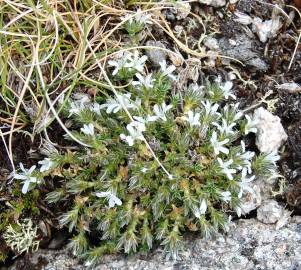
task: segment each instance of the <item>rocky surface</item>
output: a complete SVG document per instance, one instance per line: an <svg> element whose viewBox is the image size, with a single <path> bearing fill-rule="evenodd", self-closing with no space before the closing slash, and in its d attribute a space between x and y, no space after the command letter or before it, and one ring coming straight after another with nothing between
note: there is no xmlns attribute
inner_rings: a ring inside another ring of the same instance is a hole
<svg viewBox="0 0 301 270"><path fill-rule="evenodd" d="M195 235L186 236L185 245L185 249L181 252L179 260L175 261L166 261L163 252L159 248L147 257L140 255L136 255L129 257L125 257L121 255L109 256L104 257L102 263L94 267L95 270L124 269L138 270L157 269L183 269L199 269L203 270L234 269L244 269L249 270L253 269L278 270L296 270L301 269L301 216L294 216L289 223L277 230L276 224L264 224L255 219L242 219L231 224L230 229L227 235L218 234L214 239L208 240L201 239ZM9 270L31 269L40 270L65 270L69 269L78 270L88 269L65 250L54 251L48 250L40 250L39 252L26 258L20 259Z"/></svg>
<svg viewBox="0 0 301 270"><path fill-rule="evenodd" d="M256 124L257 131L256 138L256 144L260 152L268 153L273 152L277 152L282 145L287 139L288 137L281 123L281 119L277 116L274 115L265 109L261 107L254 111L253 119Z"/></svg>

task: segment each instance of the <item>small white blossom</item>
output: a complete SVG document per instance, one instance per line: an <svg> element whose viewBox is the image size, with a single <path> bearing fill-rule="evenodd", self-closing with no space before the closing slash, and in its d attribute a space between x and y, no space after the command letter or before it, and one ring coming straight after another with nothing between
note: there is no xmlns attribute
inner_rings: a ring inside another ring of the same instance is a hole
<svg viewBox="0 0 301 270"><path fill-rule="evenodd" d="M92 103L94 104L91 104L89 108L90 110L91 111L97 114L98 115L102 114L101 113L101 109L100 104L96 103Z"/></svg>
<svg viewBox="0 0 301 270"><path fill-rule="evenodd" d="M120 206L121 204L122 206L122 201L115 195L111 192L96 192L95 195L100 198L106 198L108 200L109 204L109 208L111 208L115 206L116 205Z"/></svg>
<svg viewBox="0 0 301 270"><path fill-rule="evenodd" d="M220 106L216 103L217 104L213 104L208 100L205 101L207 102L201 101L201 102L204 107L205 111L205 113L208 117L210 115L214 116L215 115L220 116L220 112L219 114L217 111L219 107Z"/></svg>
<svg viewBox="0 0 301 270"><path fill-rule="evenodd" d="M40 172L44 172L49 170L50 169L51 169L54 164L53 160L52 162L50 158L44 158L44 159L38 162L38 164L40 164L41 165L40 170Z"/></svg>
<svg viewBox="0 0 301 270"><path fill-rule="evenodd" d="M80 93L77 93L73 94L73 99L76 100L74 101L82 104L86 104L85 105L90 103L91 101L90 96L88 94L82 93L78 92Z"/></svg>
<svg viewBox="0 0 301 270"><path fill-rule="evenodd" d="M207 204L205 200L203 198L200 203L200 206L198 208L194 209L194 213L195 217L200 218L200 216L206 213L207 209Z"/></svg>
<svg viewBox="0 0 301 270"><path fill-rule="evenodd" d="M146 12L142 12L142 11L139 7L136 12L135 19L138 22L142 24L152 24L151 20L150 22L151 14L147 14Z"/></svg>
<svg viewBox="0 0 301 270"><path fill-rule="evenodd" d="M161 69L162 75L165 76L166 76L173 80L176 80L176 76L172 74L175 70L177 68L173 65L171 65L167 67L167 65L166 60L162 60L164 61L159 62Z"/></svg>
<svg viewBox="0 0 301 270"><path fill-rule="evenodd" d="M134 81L131 83L135 86L142 86L149 89L153 88L153 85L154 79L152 79L152 75L151 73L146 76L142 76L140 73L136 73L136 77L138 78L138 81Z"/></svg>
<svg viewBox="0 0 301 270"><path fill-rule="evenodd" d="M145 124L137 121L132 121L131 123L127 125L127 130L129 131L129 135L122 134L121 133L120 138L125 141L130 145L128 146L133 146L136 139L137 140L143 140L144 138L143 134L141 133L144 132L146 129Z"/></svg>
<svg viewBox="0 0 301 270"><path fill-rule="evenodd" d="M112 73L113 77L114 76L122 69L125 68L130 56L130 53L128 52L124 52L119 55L117 60L109 60L108 63L110 66L115 67L115 68Z"/></svg>
<svg viewBox="0 0 301 270"><path fill-rule="evenodd" d="M246 126L245 124L244 131L245 135L249 134L251 132L256 133L257 131L257 130L256 126L258 122L252 119L251 119L249 115L245 115L245 117L247 121Z"/></svg>
<svg viewBox="0 0 301 270"><path fill-rule="evenodd" d="M87 124L89 125L84 124L84 125L80 130L86 135L94 136L94 125L91 123Z"/></svg>
<svg viewBox="0 0 301 270"><path fill-rule="evenodd" d="M230 202L231 200L231 192L229 191L223 191L218 193L221 195L221 200L223 200L225 202Z"/></svg>
<svg viewBox="0 0 301 270"><path fill-rule="evenodd" d="M280 157L276 151L274 151L266 155L265 156L265 160L272 164L272 165L277 166L276 163L279 159L280 161Z"/></svg>
<svg viewBox="0 0 301 270"><path fill-rule="evenodd" d="M116 113L122 109L123 107L123 106L128 109L137 109L139 106L141 102L140 100L136 100L135 102L130 99L131 95L132 94L129 93L125 94L118 94L116 99L110 98L106 100L108 101L104 104L100 105L100 109L107 108L106 111L106 113Z"/></svg>
<svg viewBox="0 0 301 270"><path fill-rule="evenodd" d="M149 169L145 167L144 166L141 170L142 173L146 173L148 170Z"/></svg>
<svg viewBox="0 0 301 270"><path fill-rule="evenodd" d="M244 191L246 191L252 194L254 194L254 190L249 186L249 183L253 181L255 178L255 176L251 176L250 178L247 178L247 170L245 167L242 171L242 173L241 180L238 182L236 183L239 185L240 189L238 196L238 198L241 198Z"/></svg>
<svg viewBox="0 0 301 270"><path fill-rule="evenodd" d="M234 95L232 91L233 83L232 81L227 81L223 84L220 84L220 87L223 92L223 95L227 101L228 100L230 96L231 97L235 100L236 100L236 96Z"/></svg>
<svg viewBox="0 0 301 270"><path fill-rule="evenodd" d="M251 162L252 158L255 156L255 152L250 151L246 151L245 146L245 145L244 141L241 141L241 145L242 153L237 153L236 156L241 160L242 164L242 166L239 166L238 169L241 170L244 168L242 167L246 168L249 174L252 173Z"/></svg>
<svg viewBox="0 0 301 270"><path fill-rule="evenodd" d="M217 158L217 160L223 173L227 176L229 180L233 180L233 175L231 175L236 173L236 170L231 168L230 167L231 164L233 164L233 160L231 159L225 162L220 158Z"/></svg>
<svg viewBox="0 0 301 270"><path fill-rule="evenodd" d="M134 50L134 54L129 54L128 60L125 64L124 66L128 68L132 68L137 70L137 71L142 73L144 69L144 65L148 57L144 55L141 57L140 58L139 53L137 49L135 52Z"/></svg>
<svg viewBox="0 0 301 270"><path fill-rule="evenodd" d="M37 178L37 177L32 176L33 173L36 167L37 166L33 166L29 169L25 169L22 163L20 163L20 168L22 172L23 173L15 174L14 175L14 179L23 180L23 182L22 193L25 194L28 192L30 184L33 183L39 183L39 181Z"/></svg>
<svg viewBox="0 0 301 270"><path fill-rule="evenodd" d="M73 102L70 102L69 114L68 117L71 117L73 114L78 115L85 109L85 105L83 103L77 102L71 101Z"/></svg>
<svg viewBox="0 0 301 270"><path fill-rule="evenodd" d="M172 107L172 105L166 105L164 101L160 106L156 104L154 105L153 109L154 113L158 120L159 119L160 119L164 121L164 122L167 121L166 114Z"/></svg>
<svg viewBox="0 0 301 270"><path fill-rule="evenodd" d="M215 155L217 155L221 152L225 154L227 154L229 153L229 149L223 146L229 142L229 140L228 138L222 141L218 141L217 134L215 131L213 131L212 136L210 140L212 146L214 150Z"/></svg>
<svg viewBox="0 0 301 270"><path fill-rule="evenodd" d="M186 121L189 122L190 126L200 126L200 113L194 113L193 111L189 110L187 113L188 117L186 116L181 117Z"/></svg>
<svg viewBox="0 0 301 270"><path fill-rule="evenodd" d="M224 117L227 121L231 121L235 122L240 119L243 115L243 113L238 109L239 105L239 103L234 103L236 104L226 104L223 109L223 113Z"/></svg>
<svg viewBox="0 0 301 270"><path fill-rule="evenodd" d="M139 8L138 8L134 15L134 17L132 13L127 14L123 17L121 17L121 18L122 21L126 21L130 24L134 23L134 21L141 24L152 24L151 20L150 22L151 14L147 14L146 12L141 12L143 11Z"/></svg>
<svg viewBox="0 0 301 270"><path fill-rule="evenodd" d="M242 209L239 207L235 207L234 209L238 217L241 217L242 213Z"/></svg>
<svg viewBox="0 0 301 270"><path fill-rule="evenodd" d="M235 134L235 131L232 130L236 124L237 123L232 123L229 125L225 119L222 119L222 125L219 124L215 122L211 123L218 128L217 129L221 132L219 133L227 135L230 134Z"/></svg>

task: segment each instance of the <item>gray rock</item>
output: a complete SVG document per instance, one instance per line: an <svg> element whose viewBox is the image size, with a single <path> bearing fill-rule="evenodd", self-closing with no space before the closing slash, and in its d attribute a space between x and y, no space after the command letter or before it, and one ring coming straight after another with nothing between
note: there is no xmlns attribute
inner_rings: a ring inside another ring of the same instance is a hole
<svg viewBox="0 0 301 270"><path fill-rule="evenodd" d="M160 64L159 63L164 60L166 60L167 55L166 51L153 48L155 49L148 49L146 50L146 54L151 62L156 66L160 66ZM159 41L153 41L151 40L146 42L146 46L151 46L163 48L166 48L164 44Z"/></svg>
<svg viewBox="0 0 301 270"><path fill-rule="evenodd" d="M255 48L253 39L247 35L242 33L243 34L238 34L230 38L224 37L219 40L219 47L221 50L223 55L236 59L242 62L248 66L251 66L256 71L266 71L268 68L268 66L257 51L253 48Z"/></svg>
<svg viewBox="0 0 301 270"><path fill-rule="evenodd" d="M224 270L241 269L252 270L256 269L275 270L294 270L301 269L301 265L300 261L301 255L301 217L295 216L290 222L277 231L274 224L264 224L255 219L238 220L231 225L227 235L217 234L215 238L210 240L205 240L197 237L187 236L185 240L185 248L180 254L180 258L176 261L166 261L164 254L161 249L154 250L148 257L138 254L131 256L115 255L105 256L101 259L101 263L92 268L95 270L120 270L124 269L141 270L154 270L158 269L171 270L178 269L209 270ZM67 250L64 249L59 251L47 250L40 250L29 258L33 268L37 267L42 270L65 270L69 269L78 270L82 270L87 269L80 261L69 254ZM9 270L17 270L16 266L12 266ZM44 262L42 266L40 262ZM24 259L20 258L19 261Z"/></svg>
<svg viewBox="0 0 301 270"><path fill-rule="evenodd" d="M260 107L254 111L253 118L256 123L255 127L257 128L256 139L256 144L258 148L261 152L268 153L278 150L281 146L287 139L287 135L282 125L279 117L275 116L264 108Z"/></svg>
<svg viewBox="0 0 301 270"><path fill-rule="evenodd" d="M277 222L282 217L284 212L284 208L278 204L279 203L274 200L266 200L257 210L257 219L262 222L266 224L273 224Z"/></svg>

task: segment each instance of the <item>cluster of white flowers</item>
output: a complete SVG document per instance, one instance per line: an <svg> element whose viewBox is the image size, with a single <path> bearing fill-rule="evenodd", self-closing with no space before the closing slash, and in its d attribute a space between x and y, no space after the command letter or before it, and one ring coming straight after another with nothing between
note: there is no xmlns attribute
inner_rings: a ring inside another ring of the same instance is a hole
<svg viewBox="0 0 301 270"><path fill-rule="evenodd" d="M191 127L198 126L200 126L200 113L194 113L194 112L190 110L187 112L187 116L183 116L183 120L187 121Z"/></svg>
<svg viewBox="0 0 301 270"><path fill-rule="evenodd" d="M92 103L90 98L87 94L81 93L77 93L73 95L72 100L69 104L69 116L67 117L71 117L73 115L79 115L82 111L87 110L93 111L95 113L99 115L100 115L100 105L97 103Z"/></svg>
<svg viewBox="0 0 301 270"><path fill-rule="evenodd" d="M221 152L225 154L227 154L229 153L229 149L224 146L226 144L229 142L229 139L227 138L221 141L218 138L217 132L215 131L213 131L212 136L210 139L211 145L213 147L214 153L215 155L219 155L220 151Z"/></svg>
<svg viewBox="0 0 301 270"><path fill-rule="evenodd" d="M171 65L167 66L166 60L164 60L159 63L160 65L161 71L163 76L167 76L168 77L172 80L176 80L178 78L172 73L175 71L176 67L173 65Z"/></svg>
<svg viewBox="0 0 301 270"><path fill-rule="evenodd" d="M139 109L141 105L141 100L137 98L135 101L132 101L131 98L131 93L127 93L125 94L117 94L116 98L111 98L107 99L106 103L101 105L100 104L100 109L106 108L106 113L110 114L111 112L116 113L123 109L123 108L132 109Z"/></svg>
<svg viewBox="0 0 301 270"><path fill-rule="evenodd" d="M215 80L216 83L218 87L210 89L208 92L211 97L214 97L218 92L218 94L223 96L225 100L227 100L231 97L232 99L236 100L236 97L233 92L233 83L231 80L223 82L220 76L218 76Z"/></svg>
<svg viewBox="0 0 301 270"><path fill-rule="evenodd" d="M122 21L125 21L129 23L130 24L136 23L143 24L152 24L151 20L151 14L146 14L148 13L144 12L139 8L133 15L133 13L129 13L122 17L121 18Z"/></svg>
<svg viewBox="0 0 301 270"><path fill-rule="evenodd" d="M137 73L135 74L138 79L138 81L134 81L133 80L132 85L136 87L140 87L142 86L148 89L152 89L153 87L154 79L152 77L152 73L148 74L149 75L144 76L139 73Z"/></svg>
<svg viewBox="0 0 301 270"><path fill-rule="evenodd" d="M133 146L136 139L137 140L144 140L143 132L146 131L146 124L150 122L153 122L159 120L163 121L167 121L166 113L172 108L172 105L166 105L164 101L161 105L155 104L153 108L154 115L149 115L145 118L139 116L135 116L133 117L134 121L133 121L127 125L127 129L129 133L129 135L121 134L120 137L121 139L129 144L129 146Z"/></svg>
<svg viewBox="0 0 301 270"><path fill-rule="evenodd" d="M84 124L84 125L80 130L86 135L90 136L94 136L94 125L91 123L87 124L89 125Z"/></svg>
<svg viewBox="0 0 301 270"><path fill-rule="evenodd" d="M134 53L130 52L124 52L118 55L116 60L109 60L108 63L110 66L114 67L112 74L114 77L121 70L125 68L135 70L139 72L143 72L144 68L144 65L147 59L147 58L146 54L140 57L139 52L135 49Z"/></svg>
<svg viewBox="0 0 301 270"><path fill-rule="evenodd" d="M194 212L195 217L199 218L206 213L207 209L207 203L205 199L202 199L199 204L199 207L196 207L193 212Z"/></svg>
<svg viewBox="0 0 301 270"><path fill-rule="evenodd" d="M133 121L127 125L127 129L130 135L120 134L120 138L125 141L130 145L128 146L133 146L136 139L137 140L143 140L144 138L143 133L146 129L145 124L141 122L137 121Z"/></svg>

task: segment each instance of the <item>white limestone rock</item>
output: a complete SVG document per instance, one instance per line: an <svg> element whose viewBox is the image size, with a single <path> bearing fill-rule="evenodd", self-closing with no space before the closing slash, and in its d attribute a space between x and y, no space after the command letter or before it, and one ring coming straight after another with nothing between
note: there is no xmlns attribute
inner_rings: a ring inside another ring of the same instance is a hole
<svg viewBox="0 0 301 270"><path fill-rule="evenodd" d="M278 150L287 139L287 135L282 125L279 117L274 115L265 109L261 107L254 111L253 119L256 123L255 127L257 128L256 144L260 152L266 153L270 153Z"/></svg>
<svg viewBox="0 0 301 270"><path fill-rule="evenodd" d="M285 209L274 200L266 200L257 210L257 219L263 223L268 224L273 224L280 220L283 215Z"/></svg>

